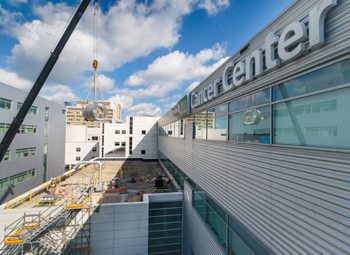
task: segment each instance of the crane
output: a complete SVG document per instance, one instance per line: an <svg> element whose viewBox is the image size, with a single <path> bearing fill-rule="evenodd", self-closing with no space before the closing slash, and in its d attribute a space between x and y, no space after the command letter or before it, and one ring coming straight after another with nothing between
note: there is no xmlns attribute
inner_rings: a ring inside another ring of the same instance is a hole
<svg viewBox="0 0 350 255"><path fill-rule="evenodd" d="M0 144L0 163L4 156L23 122L29 110L40 91L45 82L56 63L62 51L71 35L79 22L81 18L91 1L92 0L82 0L82 1L71 20L66 29L46 63L41 71L34 84L27 96L23 104L14 119L2 140ZM96 4L98 0L94 0L94 4Z"/></svg>

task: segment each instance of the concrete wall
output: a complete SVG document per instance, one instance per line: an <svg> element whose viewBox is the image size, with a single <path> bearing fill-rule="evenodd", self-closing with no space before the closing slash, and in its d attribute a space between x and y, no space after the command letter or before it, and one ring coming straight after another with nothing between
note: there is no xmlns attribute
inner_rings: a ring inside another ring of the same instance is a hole
<svg viewBox="0 0 350 255"><path fill-rule="evenodd" d="M157 122L160 117L144 117L136 116L138 117L133 117L133 121L132 128L133 131L131 136L132 138L132 155L129 154L129 145L130 140L128 138L126 152L129 158L157 159L157 149L158 129ZM130 118L127 118L128 124L130 128ZM145 154L140 153L143 150L145 150ZM142 134L143 129L147 134Z"/></svg>
<svg viewBox="0 0 350 255"><path fill-rule="evenodd" d="M91 241L90 245L91 251L91 255L148 255L148 236L149 202L166 202L182 200L182 193L167 193L165 194L144 194L144 201L140 202L105 204L100 206L98 210L95 211L91 218Z"/></svg>
<svg viewBox="0 0 350 255"><path fill-rule="evenodd" d="M144 202L136 202L134 203L122 203L101 205L99 211L94 213L91 218L91 241L90 245L91 249L91 255L98 255L102 254L107 255L139 255L143 254L146 255L148 251L148 203Z"/></svg>
<svg viewBox="0 0 350 255"><path fill-rule="evenodd" d="M37 134L17 134L9 148L11 152L11 161L2 161L0 164L0 179L10 176L32 169L36 168L36 174L35 178L30 179L5 189L0 190L0 203L1 203L23 193L28 190L42 183L44 174L43 168L44 158L44 142L48 143L47 177L60 175L64 172L65 130L65 117L64 106L59 105L42 98L38 97L32 105L38 107L38 115L28 114L23 123L25 125L33 125L37 126ZM12 105L11 110L0 109L0 123L6 123L10 124L17 113L17 102L23 103L27 94L26 92L9 86L4 84L0 83L0 97L12 100ZM20 159L16 159L16 149L24 148L37 147L37 155ZM49 107L48 134L48 138L45 138L44 132L45 124L45 107ZM0 140L3 138L4 134L0 134Z"/></svg>
<svg viewBox="0 0 350 255"><path fill-rule="evenodd" d="M99 156L99 145L101 138L101 130L98 128L89 128L83 125L66 125L67 130L67 134L65 142L65 148L66 146L65 155L65 164L70 165L74 165L78 163L77 157L80 157L80 160L91 160L91 159ZM99 140L92 140L92 137L97 137ZM77 148L80 148L80 151L77 151ZM95 147L95 151L93 151Z"/></svg>

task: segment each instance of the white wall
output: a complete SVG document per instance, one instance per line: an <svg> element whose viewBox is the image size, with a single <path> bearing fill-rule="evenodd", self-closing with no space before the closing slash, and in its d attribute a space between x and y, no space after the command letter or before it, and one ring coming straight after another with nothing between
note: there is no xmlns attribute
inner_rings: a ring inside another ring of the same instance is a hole
<svg viewBox="0 0 350 255"><path fill-rule="evenodd" d="M129 154L129 138L127 141L127 150L126 150L128 157L132 158L155 159L157 158L158 127L157 124L159 117L144 117L138 116L133 118L132 128L133 132L131 136L132 138L132 155ZM130 116L127 119L128 124L130 125ZM142 134L142 130L146 130L146 134ZM146 153L144 154L140 153L144 149Z"/></svg>
<svg viewBox="0 0 350 255"><path fill-rule="evenodd" d="M91 255L147 255L148 253L149 202L161 202L182 201L183 193L167 193L165 194L144 194L144 200L141 202L106 204L101 205L97 211L91 216L91 226L90 243Z"/></svg>

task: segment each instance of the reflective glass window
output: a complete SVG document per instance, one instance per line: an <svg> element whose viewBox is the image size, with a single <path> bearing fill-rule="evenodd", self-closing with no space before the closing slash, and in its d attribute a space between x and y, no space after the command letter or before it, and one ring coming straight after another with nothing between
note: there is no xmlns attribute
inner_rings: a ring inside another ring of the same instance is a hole
<svg viewBox="0 0 350 255"><path fill-rule="evenodd" d="M274 86L272 96L273 101L276 101L305 94L316 91L333 87L338 86L344 84L350 83L350 59L348 59L343 61L320 69L285 82L281 84Z"/></svg>
<svg viewBox="0 0 350 255"><path fill-rule="evenodd" d="M0 98L0 108L8 110L11 110L11 107L12 101L4 98Z"/></svg>
<svg viewBox="0 0 350 255"><path fill-rule="evenodd" d="M270 89L268 88L263 90L262 90L247 96L233 100L234 101L229 102L229 112L233 112L248 108L265 104L268 104L270 101Z"/></svg>
<svg viewBox="0 0 350 255"><path fill-rule="evenodd" d="M253 108L238 112L230 114L229 119L230 132L229 137L231 141L244 142L261 143L270 144L270 106L265 106L263 107Z"/></svg>
<svg viewBox="0 0 350 255"><path fill-rule="evenodd" d="M273 106L273 115L274 143L279 144L285 144L307 146L345 148L350 148L350 137L348 133L350 126L349 110L350 108L350 88L345 88L337 90L299 99L282 102Z"/></svg>
<svg viewBox="0 0 350 255"><path fill-rule="evenodd" d="M194 122L195 128L194 133L195 131L195 139L206 139L207 129L207 112L205 111L195 115L195 119ZM212 122L210 125L212 126Z"/></svg>

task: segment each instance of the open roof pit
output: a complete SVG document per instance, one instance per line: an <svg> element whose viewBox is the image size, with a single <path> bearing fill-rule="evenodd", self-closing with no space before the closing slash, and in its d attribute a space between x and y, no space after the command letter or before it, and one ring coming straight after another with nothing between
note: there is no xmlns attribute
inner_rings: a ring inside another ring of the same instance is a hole
<svg viewBox="0 0 350 255"><path fill-rule="evenodd" d="M94 203L106 203L127 202L142 201L144 193L167 192L174 191L173 187L165 173L162 169L157 161L129 160L102 160L102 181L104 193L95 193L98 197L94 196ZM73 199L83 193L89 187L95 187L99 181L99 168L97 164L94 165L83 165L73 173L64 178L60 177L56 178L57 182L54 188L50 183L41 185L43 187L38 191L28 191L29 195L25 196L24 199L14 199L17 201L9 208L31 208L46 207L54 205L60 205L69 203Z"/></svg>
<svg viewBox="0 0 350 255"><path fill-rule="evenodd" d="M121 161L122 163L119 170L113 179L108 183L106 191L100 201L100 203L132 202L137 201L142 201L142 195L146 193L171 192L174 190L167 176L160 166L158 162L154 161L132 160ZM107 163L112 165L116 161L111 161Z"/></svg>

